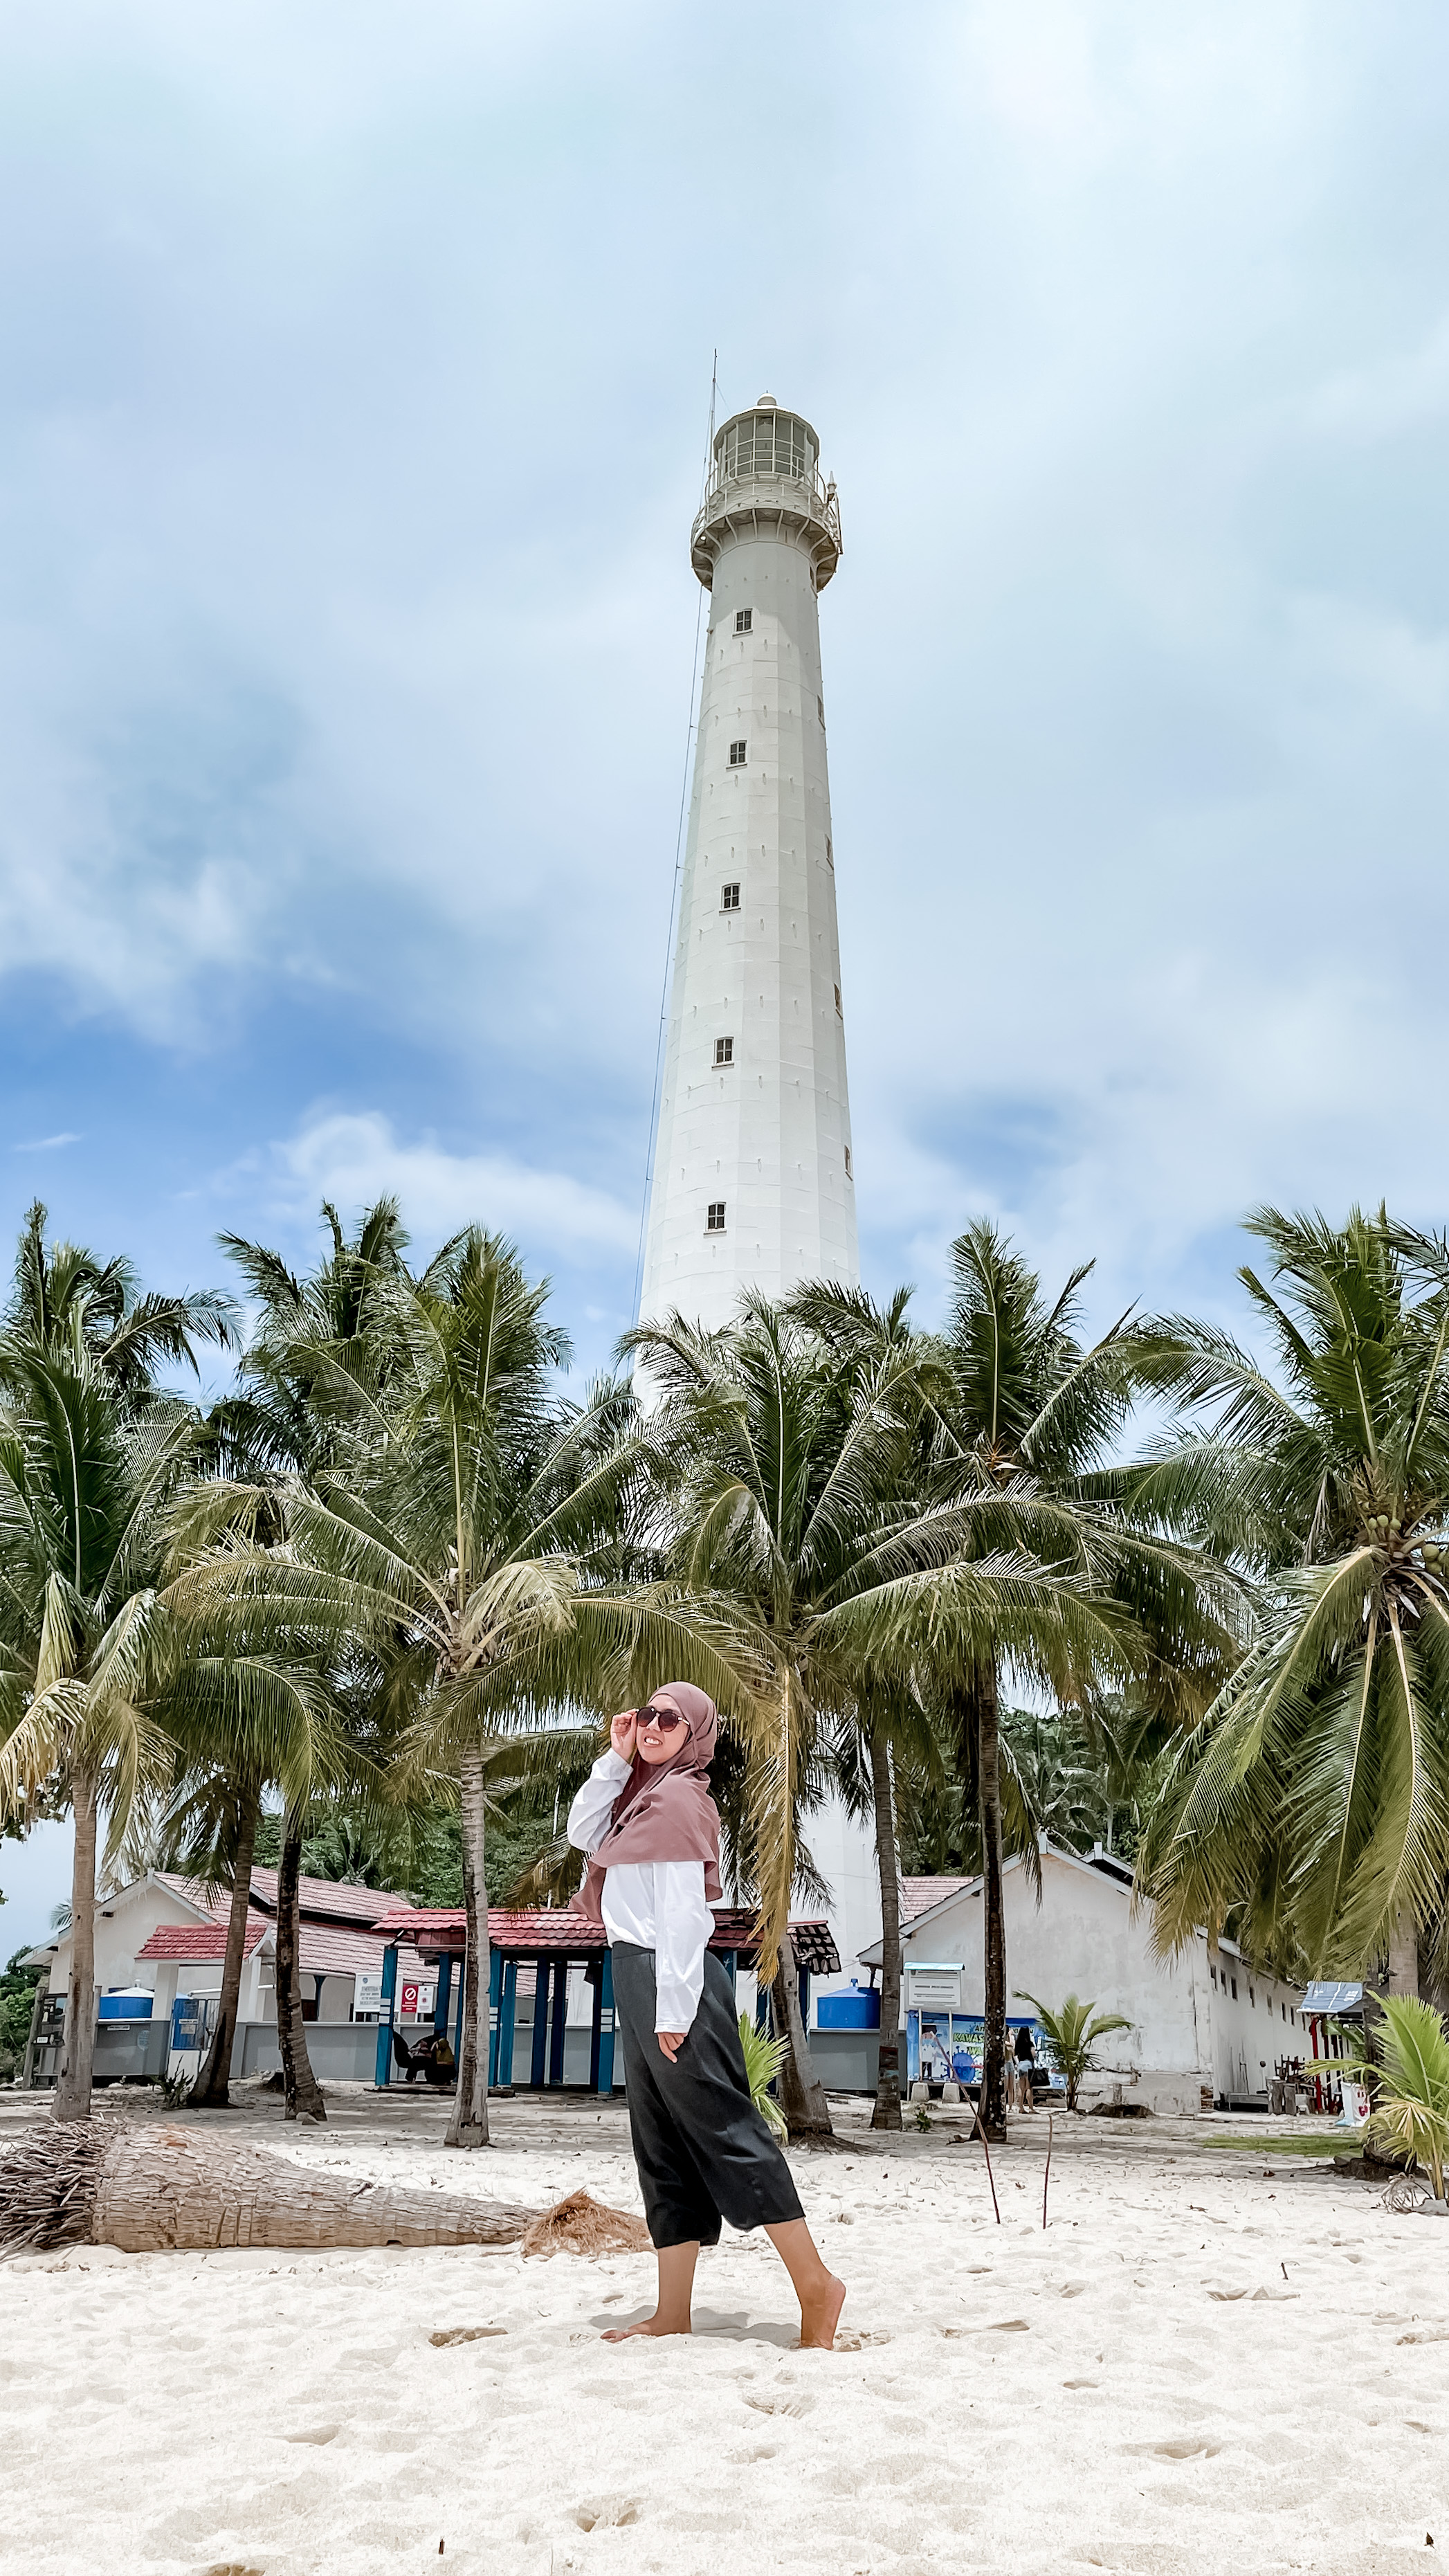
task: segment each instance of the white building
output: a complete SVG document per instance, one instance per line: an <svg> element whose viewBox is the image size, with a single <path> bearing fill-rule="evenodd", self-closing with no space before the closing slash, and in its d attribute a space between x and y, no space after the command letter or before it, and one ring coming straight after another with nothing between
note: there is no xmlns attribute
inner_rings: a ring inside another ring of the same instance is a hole
<svg viewBox="0 0 1449 2576"><path fill-rule="evenodd" d="M1098 2043L1099 2076L1085 2088L1085 2099L1120 2096L1158 2110L1195 2111L1222 2097L1246 2098L1265 2093L1280 2059L1312 2055L1299 1989L1253 1971L1230 1941L1213 1946L1201 1932L1172 1960L1155 1956L1147 1911L1133 1908L1131 1869L1100 1850L1087 1859L1047 1844L1041 1849L1042 1901L1022 1860L1007 1860L1003 1876L1009 2017L1031 2018L1021 1994L1057 2008L1069 1994L1126 2017L1130 2027ZM967 2046L985 2011L982 1882L975 1879L906 1881L902 1945L902 2021L909 2043L934 2023L940 2047ZM880 1968L878 1940L862 1953L862 1965Z"/></svg>
<svg viewBox="0 0 1449 2576"><path fill-rule="evenodd" d="M150 1871L99 1901L95 1921L95 1983L100 2024L96 2065L100 2081L139 2071L143 2062L154 2075L170 2052L155 2034L164 2028L175 2038L174 2009L181 1998L212 2006L220 1994L230 1894L170 1872ZM370 1927L406 1900L391 1892L303 1877L299 1889L299 1957L306 2021L332 2025L375 2018L385 1945ZM253 1870L238 2015L239 2026L275 2027L276 1871L258 1866ZM399 1954L398 1982L413 2010L399 2009L399 2022L431 2016L434 1976L410 1950ZM49 1968L48 1993L63 1998L70 1975L72 1936L68 1929L30 1954L27 1964ZM108 2021L108 1998L150 2002L142 2020ZM210 2019L204 2010L193 2027L205 2031Z"/></svg>
<svg viewBox="0 0 1449 2576"><path fill-rule="evenodd" d="M834 484L822 482L815 429L766 394L716 432L707 494L691 533L692 569L711 596L642 1286L641 1316L656 1321L674 1310L713 1329L729 1321L745 1288L777 1298L806 1279L858 1283L859 1270L818 601L840 562L841 534ZM812 1854L830 1889L829 1920L846 1971L881 1922L872 1838L833 1800L805 1821Z"/></svg>

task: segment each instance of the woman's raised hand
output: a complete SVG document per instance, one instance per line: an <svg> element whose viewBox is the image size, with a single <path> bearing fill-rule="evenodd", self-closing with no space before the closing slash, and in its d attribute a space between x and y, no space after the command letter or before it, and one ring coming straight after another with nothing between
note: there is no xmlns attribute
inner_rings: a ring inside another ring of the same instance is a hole
<svg viewBox="0 0 1449 2576"><path fill-rule="evenodd" d="M637 1713L631 1710L614 1716L611 1723L611 1750L624 1760L632 1762L635 1754L637 1733Z"/></svg>

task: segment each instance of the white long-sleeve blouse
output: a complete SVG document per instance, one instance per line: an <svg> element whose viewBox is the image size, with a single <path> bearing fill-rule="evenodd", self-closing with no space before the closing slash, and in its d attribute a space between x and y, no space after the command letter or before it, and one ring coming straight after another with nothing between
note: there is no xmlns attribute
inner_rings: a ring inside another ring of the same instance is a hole
<svg viewBox="0 0 1449 2576"><path fill-rule="evenodd" d="M716 1926L705 1896L705 1864L701 1861L607 1864L600 1906L607 1937L654 1951L656 1963L656 2031L689 2032L702 1994L706 1948ZM591 1857L608 1829L613 1806L629 1776L631 1765L610 1749L600 1757L571 1805L567 1829L570 1842Z"/></svg>

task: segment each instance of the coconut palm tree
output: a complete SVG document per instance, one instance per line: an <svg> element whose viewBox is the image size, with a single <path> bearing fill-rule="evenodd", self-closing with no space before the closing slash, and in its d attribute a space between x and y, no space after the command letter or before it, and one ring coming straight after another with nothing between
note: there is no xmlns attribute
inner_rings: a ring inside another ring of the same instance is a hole
<svg viewBox="0 0 1449 2576"><path fill-rule="evenodd" d="M174 1712L190 1768L169 1829L179 1846L193 1846L196 1865L220 1876L231 1893L218 2015L208 2056L188 2097L191 2108L226 2108L236 2030L256 1835L268 1789L282 1792L285 1824L279 1856L277 2013L287 2117L325 2118L325 2105L308 2057L297 1968L301 1845L310 1798L346 1775L346 1722L305 1632L254 1652L232 1617L226 1639L213 1636L185 1574L169 1598L192 1643L187 1703ZM383 1197L364 1213L350 1238L330 1201L321 1204L329 1251L312 1272L299 1277L273 1249L230 1233L219 1239L245 1280L256 1319L232 1391L207 1416L203 1457L211 1479L251 1495L244 1526L252 1543L280 1542L284 1523L267 1490L285 1478L305 1480L334 1455L349 1409L338 1393L337 1355L344 1354L363 1397L375 1396L383 1354L369 1324L380 1284L401 1275L407 1240L395 1198ZM171 1570L180 1573L212 1528L213 1501L203 1492L181 1511L172 1537ZM241 1525L230 1497L224 1506L233 1536Z"/></svg>
<svg viewBox="0 0 1449 2576"><path fill-rule="evenodd" d="M238 1335L235 1301L217 1292L194 1292L175 1296L143 1291L132 1265L121 1255L103 1263L81 1246L45 1240L47 1209L37 1200L28 1210L20 1236L13 1285L4 1320L5 1333L21 1344L91 1358L112 1385L140 1401L153 1390L158 1369L167 1365L197 1370L195 1343L201 1339L231 1345Z"/></svg>
<svg viewBox="0 0 1449 2576"><path fill-rule="evenodd" d="M563 1406L552 1378L568 1346L545 1316L546 1288L528 1281L510 1245L470 1227L419 1274L382 1276L366 1331L349 1341L308 1340L309 1399L329 1424L329 1446L307 1471L261 1487L223 1479L198 1497L190 1536L199 1551L185 1581L197 1616L238 1626L256 1641L309 1635L322 1659L364 1659L376 1667L373 1701L396 1736L406 1733L417 1776L447 1766L458 1781L467 1939L461 2063L449 2143L487 2144L488 1948L485 1854L487 1765L496 1738L537 1727L561 1710L623 1705L647 1664L698 1681L725 1702L739 1694L739 1675L695 1608L617 1575L616 1502L624 1453L615 1454L619 1393L604 1389L583 1409ZM280 1544L260 1535L260 1503L282 1515Z"/></svg>
<svg viewBox="0 0 1449 2576"><path fill-rule="evenodd" d="M1137 1335L1137 1363L1146 1382L1177 1402L1185 1429L1132 1484L1138 1506L1240 1565L1257 1585L1260 1624L1249 1651L1179 1754L1138 1863L1165 1947L1180 1945L1200 1923L1215 1935L1232 1918L1251 1952L1320 1973L1362 1975L1388 1955L1390 1991L1417 1993L1419 1936L1441 1922L1449 1859L1449 1245L1355 1209L1343 1226L1262 1208L1247 1228L1270 1251L1271 1285L1247 1265L1240 1272L1266 1347L1260 1360L1213 1325L1169 1318Z"/></svg>
<svg viewBox="0 0 1449 2576"><path fill-rule="evenodd" d="M190 1406L154 1395L139 1412L85 1347L73 1355L7 1338L0 1353L0 1799L13 1816L60 1781L74 1818L71 1968L55 2108L61 2118L85 2117L90 2109L95 2022L94 1935L99 1825L108 1816L112 1851L118 1848L135 1801L162 1788L171 1774L171 1750L156 1706L173 1656L155 1586L166 1503L194 1459L198 1423Z"/></svg>
<svg viewBox="0 0 1449 2576"><path fill-rule="evenodd" d="M803 1292L785 1307L748 1295L729 1330L709 1334L677 1317L628 1337L658 1396L649 1427L662 1561L739 1639L763 1676L749 1712L749 1872L760 1909L762 1975L780 1967L779 1997L789 2048L781 2088L792 2131L828 2130L829 2115L805 2047L787 1922L793 1888L808 1870L808 1813L848 1762L852 1740L870 1747L879 1819L888 1805L880 1756L920 1674L946 1653L971 1659L1009 1642L1023 1651L1050 1638L1060 1654L1087 1649L1077 1588L1056 1582L1014 1547L1002 1513L1003 1547L967 1556L974 1508L919 1500L920 1424L940 1363L903 1328L903 1302L879 1313L855 1293L826 1290ZM883 1913L893 1897L896 1867L894 1830L879 1826Z"/></svg>
<svg viewBox="0 0 1449 2576"><path fill-rule="evenodd" d="M1100 1687L1131 1678L1145 1702L1178 1722L1199 1716L1237 1653L1241 1626L1233 1591L1210 1559L1154 1531L1144 1512L1135 1514L1109 1461L1127 1425L1134 1387L1124 1319L1088 1346L1077 1335L1080 1293L1092 1265L1079 1267L1049 1304L1036 1274L987 1221L977 1221L952 1246L954 1295L942 1347L950 1371L947 1392L933 1404L928 1461L929 1488L969 1515L973 1544L990 1550L1011 1542L1078 1589L1092 1616L1071 1632L939 1634L931 1648L932 1696L979 1814L985 1945L985 2029L981 2116L989 2135L1004 2135L1007 1971L1002 1893L1003 1811L1000 1694L1004 1669L1061 1705L1083 1705Z"/></svg>

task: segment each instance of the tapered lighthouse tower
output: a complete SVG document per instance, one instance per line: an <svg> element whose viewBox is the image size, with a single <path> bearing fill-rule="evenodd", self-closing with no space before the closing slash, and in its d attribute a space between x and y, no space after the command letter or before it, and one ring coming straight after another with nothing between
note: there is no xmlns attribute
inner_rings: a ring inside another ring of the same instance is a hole
<svg viewBox="0 0 1449 2576"><path fill-rule="evenodd" d="M822 482L815 429L765 395L715 434L708 492L692 531L692 567L711 599L643 1278L641 1317L658 1322L674 1311L714 1329L730 1320L744 1288L778 1297L805 1279L858 1283L859 1268L818 597L837 571L842 543L834 484ZM882 1927L873 1838L832 1794L807 1821L812 1855L829 1888L828 1914L842 1961L841 1976L818 1981L817 1992L845 1983Z"/></svg>
<svg viewBox="0 0 1449 2576"><path fill-rule="evenodd" d="M765 395L715 434L708 493L692 530L692 568L711 596L640 1314L657 1321L673 1310L713 1328L730 1319L744 1287L776 1297L806 1278L857 1282L858 1260L818 599L838 566L842 541L834 485L821 482L815 429Z"/></svg>

